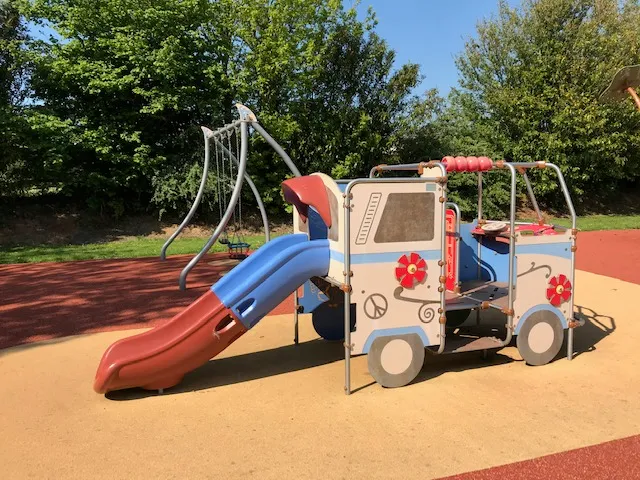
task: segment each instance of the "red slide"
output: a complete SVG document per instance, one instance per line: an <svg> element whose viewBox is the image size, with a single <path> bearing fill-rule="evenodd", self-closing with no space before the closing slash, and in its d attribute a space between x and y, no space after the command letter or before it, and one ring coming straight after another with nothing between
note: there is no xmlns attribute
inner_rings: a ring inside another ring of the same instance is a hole
<svg viewBox="0 0 640 480"><path fill-rule="evenodd" d="M139 386L151 390L165 389L178 384L186 373L202 365L217 355L248 330L218 298L210 289L202 296L166 324L143 333L117 341L106 350L99 365L94 382L94 390L99 393Z"/></svg>

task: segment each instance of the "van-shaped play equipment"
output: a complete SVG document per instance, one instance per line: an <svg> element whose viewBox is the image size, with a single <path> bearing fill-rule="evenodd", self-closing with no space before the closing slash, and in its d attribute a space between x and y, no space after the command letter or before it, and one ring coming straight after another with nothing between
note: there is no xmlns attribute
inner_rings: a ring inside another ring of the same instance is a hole
<svg viewBox="0 0 640 480"><path fill-rule="evenodd" d="M114 343L104 353L94 380L94 390L100 393L132 387L162 390L178 384L186 373L207 362L248 331L280 303L294 293L294 337L297 344L299 313L310 313L315 331L326 340L343 342L345 355L345 393L351 394L350 372L352 355L367 355L370 375L383 387L399 387L411 383L422 369L426 354L447 354L474 351L490 352L508 346L515 337L519 353L529 365L544 365L558 356L566 335L568 359L573 357L573 330L583 323L574 317L576 216L561 170L551 163L494 161L485 157L451 157L420 163L375 166L367 179L335 180L320 172L302 176L278 144L258 125L254 113L240 105L241 119L233 124L241 141L235 155L224 149L237 164L237 180L233 192L236 202L246 170L248 127L253 126L291 167L293 177L281 182L284 199L293 205L293 233L270 240L251 254L234 267L189 307L164 325ZM527 172L531 169L548 169L554 172L571 216L571 229L544 223ZM483 176L496 175L510 175L510 211L507 219L486 220L482 213ZM447 187L450 174L478 176L478 208L475 220L462 224L459 207L447 199ZM538 221L516 222L517 177L521 175ZM504 333L501 337L482 335L480 311L492 309L504 320ZM223 220L203 251L183 271L179 282L184 288L187 273L221 233L235 205L229 204ZM206 143L222 144L215 135L226 135L227 125L216 132L203 128ZM385 178L385 172L396 172L396 176ZM163 255L177 231L163 248ZM252 188L260 206L258 191Z"/></svg>
<svg viewBox="0 0 640 480"><path fill-rule="evenodd" d="M562 174L557 166L544 162L519 163L493 160L485 157L446 157L442 160L402 165L380 165L373 168L369 178L335 181L322 173L284 181L285 197L295 205L294 231L308 235L311 241L325 239L329 241L330 261L328 274L305 282L299 310L312 314L314 327L320 336L332 340L344 339L346 366L345 392L350 393L350 356L367 354L370 374L383 386L394 387L409 384L420 373L426 353L439 354L497 350L510 344L514 336L521 356L529 365L543 365L554 359L562 347L566 331L569 360L572 356L573 329L581 324L574 316L573 310L576 239L576 215ZM555 171L571 216L572 228L567 228L543 223L527 172L531 168ZM509 218L504 221L484 219L482 215L482 175L501 170L511 174L511 201ZM461 223L459 206L447 200L447 178L453 173L478 175L478 215L471 223ZM472 326L462 332L458 329L472 314L492 308L504 316L506 331L504 338L474 334ZM517 175L521 175L539 219L535 223L516 222ZM387 171L413 172L414 176L383 178L379 175Z"/></svg>

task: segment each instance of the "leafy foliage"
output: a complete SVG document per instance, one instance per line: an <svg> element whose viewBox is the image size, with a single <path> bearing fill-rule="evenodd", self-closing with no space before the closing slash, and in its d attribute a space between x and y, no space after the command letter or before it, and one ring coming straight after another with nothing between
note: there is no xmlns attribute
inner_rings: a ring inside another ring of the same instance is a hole
<svg viewBox="0 0 640 480"><path fill-rule="evenodd" d="M88 198L94 204L117 212L136 204L145 205L150 197L152 180L160 167L166 164L173 166L194 162L200 135L197 128L198 124L221 123L225 112L221 107L229 92L228 81L220 65L229 56L225 33L214 22L221 6L204 0L172 0L150 1L112 0L103 2L55 0L35 0L26 11L32 20L51 24L61 37L34 43L32 51L35 68L32 84L35 94L44 103L37 111L38 123L68 141L56 148L61 166L56 172L64 193Z"/></svg>
<svg viewBox="0 0 640 480"><path fill-rule="evenodd" d="M376 32L377 19L371 9L363 21L338 0L0 0L0 149L0 189L18 194L52 191L113 215L136 210L184 213L191 204L200 181L203 143L199 125L215 128L234 119L234 103L241 102L255 110L262 125L283 145L303 173L321 171L338 178L366 175L374 164L412 162L449 155L480 155L524 161L545 159L560 165L576 200L591 201L640 178L640 114L628 103L601 104L597 97L620 66L640 62L640 0L523 0L522 8L513 8L501 0L497 16L478 24L477 35L469 40L457 60L462 82L445 100L434 89L417 96L412 93L422 81L418 64L396 65L395 53ZM248 169L272 214L284 210L279 184L290 172L260 136L253 136ZM504 214L509 204L507 175L485 174L484 214L494 217ZM451 175L450 194L468 216L475 213L477 185L474 175ZM548 209L564 203L550 171L533 171L536 195ZM217 217L215 177L209 178L203 208L210 216ZM25 21L53 29L50 38L29 39Z"/></svg>
<svg viewBox="0 0 640 480"><path fill-rule="evenodd" d="M457 61L461 76L461 91L456 93L456 113L460 114L456 127L471 125L473 134L461 142L471 151L479 153L490 152L499 157L519 161L547 160L559 165L576 199L614 191L623 183L637 180L640 175L640 114L628 104L602 104L597 97L622 65L640 63L640 7L637 0L524 0L522 9L514 9L501 1L498 16L479 25L477 38L468 41L464 51ZM536 177L535 192L550 208L564 204L554 174L547 170L531 172ZM504 208L504 202L496 189L490 198L497 207Z"/></svg>
<svg viewBox="0 0 640 480"><path fill-rule="evenodd" d="M380 161L389 149L396 116L406 107L408 94L418 81L418 65L405 65L392 74L394 54L376 33L373 13L362 23L353 10L344 10L341 0L284 0L276 2L261 0L163 0L159 1L107 0L96 3L88 0L34 0L24 8L30 20L52 26L58 35L31 44L31 58L35 66L32 84L35 96L43 101L32 113L32 127L54 142L45 168L52 182L62 186L62 193L86 199L97 207L119 212L153 203L161 210L185 211L198 185L198 166L202 161L202 140L198 125L217 126L232 120L234 102L241 101L257 111L262 124L281 142L303 171L323 171L339 176L358 175ZM250 169L267 204L278 210L282 208L279 185L288 170L265 143L257 138L251 148Z"/></svg>
<svg viewBox="0 0 640 480"><path fill-rule="evenodd" d="M28 136L28 128L23 118L20 106L26 94L28 74L28 67L22 49L26 40L26 30L15 1L11 0L0 0L0 130L2 134L0 138L0 190L13 192L23 190L25 186L24 178L29 176L28 156L23 146Z"/></svg>

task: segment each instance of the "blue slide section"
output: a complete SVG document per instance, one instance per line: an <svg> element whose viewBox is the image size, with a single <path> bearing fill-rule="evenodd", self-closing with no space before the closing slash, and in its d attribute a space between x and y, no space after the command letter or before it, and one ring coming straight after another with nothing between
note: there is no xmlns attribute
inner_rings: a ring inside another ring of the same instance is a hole
<svg viewBox="0 0 640 480"><path fill-rule="evenodd" d="M279 237L260 248L227 274L210 288L225 305L229 308L247 328L251 328L307 280L314 276L325 276L328 272L330 259L328 239L309 240L306 234L293 234Z"/></svg>

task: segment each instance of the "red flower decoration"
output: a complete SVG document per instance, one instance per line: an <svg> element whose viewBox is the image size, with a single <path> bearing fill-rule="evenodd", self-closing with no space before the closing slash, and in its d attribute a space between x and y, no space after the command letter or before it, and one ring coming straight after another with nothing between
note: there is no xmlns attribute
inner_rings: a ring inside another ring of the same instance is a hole
<svg viewBox="0 0 640 480"><path fill-rule="evenodd" d="M571 298L572 288L571 283L563 273L559 275L551 278L547 291L546 296L552 305L557 307Z"/></svg>
<svg viewBox="0 0 640 480"><path fill-rule="evenodd" d="M402 287L407 288L412 288L415 284L423 281L427 277L426 270L427 266L425 260L420 257L417 253L411 253L410 256L404 255L398 259L399 266L395 270L396 277Z"/></svg>

